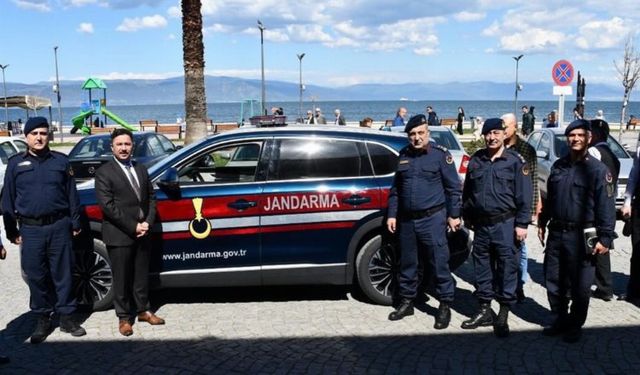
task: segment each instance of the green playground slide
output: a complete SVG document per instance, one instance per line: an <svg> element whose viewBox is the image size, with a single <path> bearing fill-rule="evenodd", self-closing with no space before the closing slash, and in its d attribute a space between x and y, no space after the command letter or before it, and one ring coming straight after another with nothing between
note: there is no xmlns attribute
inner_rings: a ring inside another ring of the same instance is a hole
<svg viewBox="0 0 640 375"><path fill-rule="evenodd" d="M72 124L73 124L75 128L77 128L81 130L83 134L89 134L90 130L89 129L85 124L85 119L92 115L94 111L91 110L87 111L83 111L79 113L79 114L72 118Z"/></svg>
<svg viewBox="0 0 640 375"><path fill-rule="evenodd" d="M135 127L129 124L125 121L116 115L104 108L101 108L101 112L115 122L125 128L131 131L136 131L139 130Z"/></svg>

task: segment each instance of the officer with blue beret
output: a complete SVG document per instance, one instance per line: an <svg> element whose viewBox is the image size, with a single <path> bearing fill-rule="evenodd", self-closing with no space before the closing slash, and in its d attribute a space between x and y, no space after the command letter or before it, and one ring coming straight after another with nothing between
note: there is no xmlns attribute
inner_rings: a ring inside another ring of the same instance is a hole
<svg viewBox="0 0 640 375"><path fill-rule="evenodd" d="M426 258L436 281L436 292L440 303L435 321L434 328L441 329L448 327L451 318L450 305L454 298L455 283L449 268L449 250L446 237L447 227L454 232L460 228L461 184L451 155L446 148L429 141L429 133L426 116L421 114L411 117L404 130L408 133L409 145L401 150L396 174L389 194L387 228L392 233L399 232L400 252L399 290L400 302L396 310L389 315L389 320L398 320L414 313L413 302L417 295L418 284L419 258Z"/></svg>
<svg viewBox="0 0 640 375"><path fill-rule="evenodd" d="M14 244L22 245L21 262L30 291L30 305L32 312L38 315L37 325L31 337L31 343L36 344L45 340L52 330L52 313L58 313L61 331L78 337L87 333L74 319L73 314L77 308L72 286L72 269L74 262L72 243L72 234L77 235L80 231L79 217L80 213L79 201L72 170L66 155L50 150L48 143L49 125L45 117L32 117L25 123L24 132L28 147L26 152L15 155L9 159L4 180L4 192L2 198L3 215L7 238Z"/></svg>
<svg viewBox="0 0 640 375"><path fill-rule="evenodd" d="M559 159L552 166L547 184L547 196L543 203L543 209L539 216L538 238L544 242L547 227L549 234L545 250L544 268L545 272L545 284L550 307L556 318L552 326L545 328L543 334L548 336L563 335L563 341L571 343L579 341L581 337L581 329L586 320L591 292L590 288L594 281L595 273L596 255L608 253L615 235L615 188L612 175L606 166L587 153L591 135L590 121L576 120L569 124L565 131L570 152L567 156Z"/></svg>
<svg viewBox="0 0 640 375"><path fill-rule="evenodd" d="M515 151L505 148L505 128L502 118L490 118L485 121L482 130L486 147L476 152L470 159L463 189L463 216L466 225L474 230L473 255L476 295L479 302L479 309L471 318L462 323L462 329L473 329L483 326L494 326L494 332L497 337L505 337L509 336L508 315L511 307L516 301L517 278L520 243L526 239L527 229L531 219L532 185L529 168L522 156ZM500 303L499 313L496 319L490 304L494 298Z"/></svg>

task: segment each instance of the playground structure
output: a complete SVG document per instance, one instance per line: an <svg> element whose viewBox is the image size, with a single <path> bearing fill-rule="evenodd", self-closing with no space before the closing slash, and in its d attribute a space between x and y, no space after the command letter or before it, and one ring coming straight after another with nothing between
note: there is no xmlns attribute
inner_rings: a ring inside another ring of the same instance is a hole
<svg viewBox="0 0 640 375"><path fill-rule="evenodd" d="M72 118L73 129L70 131L73 133L80 130L82 134L91 134L91 125L93 125L93 116L96 116L98 123L100 115L104 116L104 123L108 118L123 127L131 131L138 131L137 127L129 124L118 116L106 109L106 92L107 86L103 81L97 78L89 78L83 83L82 89L89 91L89 103L83 103L80 113ZM103 95L102 99L93 99L92 94L92 89L100 89L103 91ZM88 118L90 123L85 122Z"/></svg>

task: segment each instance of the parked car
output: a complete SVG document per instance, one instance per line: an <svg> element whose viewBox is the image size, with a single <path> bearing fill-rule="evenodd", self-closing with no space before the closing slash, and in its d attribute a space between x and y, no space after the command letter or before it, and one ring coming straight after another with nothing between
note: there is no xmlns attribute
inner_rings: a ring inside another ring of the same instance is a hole
<svg viewBox="0 0 640 375"><path fill-rule="evenodd" d="M466 152L462 144L456 135L450 128L442 126L429 126L430 140L448 149L454 160L460 179L464 181L470 157ZM406 138L406 133L404 133L404 127L400 126L390 127L389 128L392 132L403 133Z"/></svg>
<svg viewBox="0 0 640 375"><path fill-rule="evenodd" d="M2 189L4 181L4 177L9 158L14 155L20 152L25 152L28 148L27 144L23 138L19 137L8 137L2 136L0 139L0 190Z"/></svg>
<svg viewBox="0 0 640 375"><path fill-rule="evenodd" d="M527 142L533 146L537 153L538 169L538 184L542 198L545 199L547 190L547 181L549 177L551 167L556 160L568 154L569 150L566 137L564 134L564 129L554 128L546 128L535 131L529 135ZM613 152L618 158L620 162L620 172L618 178L618 183L616 201L616 207L619 208L624 204L624 194L633 162L632 157L613 137L609 136L607 142Z"/></svg>
<svg viewBox="0 0 640 375"><path fill-rule="evenodd" d="M70 163L72 168L77 182L81 182L94 178L95 172L100 166L108 161L112 158L111 143L111 138L110 134L98 134L85 137L76 144L68 154ZM134 132L134 142L135 148L133 154L133 160L144 164L148 167L176 151L177 147L164 135L153 132Z"/></svg>
<svg viewBox="0 0 640 375"><path fill-rule="evenodd" d="M212 136L188 146L160 161L148 170L157 196L157 220L152 231L151 285L158 287L190 287L330 284L337 285L357 284L371 301L390 305L395 285L397 258L394 241L384 228L387 198L396 168L399 150L407 145L406 137L399 134L362 128L305 126L301 127L247 128ZM112 295L110 262L101 235L102 212L97 204L92 181L78 187L83 210L84 231L74 241L77 263L75 273L79 301L96 309L110 307ZM461 242L462 253L451 258L451 267L455 268L465 261L470 244Z"/></svg>

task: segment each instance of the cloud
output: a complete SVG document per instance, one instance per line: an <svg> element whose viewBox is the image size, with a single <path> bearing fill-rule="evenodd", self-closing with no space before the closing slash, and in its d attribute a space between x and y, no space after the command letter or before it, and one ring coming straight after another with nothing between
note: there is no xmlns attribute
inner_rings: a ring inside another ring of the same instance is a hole
<svg viewBox="0 0 640 375"><path fill-rule="evenodd" d="M560 32L536 28L531 28L531 29L509 35L502 36L500 39L500 49L509 52L548 52L558 50L568 39L566 35Z"/></svg>
<svg viewBox="0 0 640 375"><path fill-rule="evenodd" d="M99 0L67 0L66 3L67 4L70 6L77 7L81 7L86 5L95 4L99 2Z"/></svg>
<svg viewBox="0 0 640 375"><path fill-rule="evenodd" d="M143 17L129 18L125 18L121 24L116 28L117 31L128 32L133 32L141 29L156 28L164 28L167 24L167 20L163 16L155 14L157 15Z"/></svg>
<svg viewBox="0 0 640 375"><path fill-rule="evenodd" d="M486 13L479 13L481 12L476 13L465 11L461 12L453 15L454 19L460 22L467 22L478 21L483 19L486 18Z"/></svg>
<svg viewBox="0 0 640 375"><path fill-rule="evenodd" d="M12 0L15 5L22 9L39 11L40 12L48 12L52 10L47 0Z"/></svg>
<svg viewBox="0 0 640 375"><path fill-rule="evenodd" d="M610 20L596 21L590 22L580 27L578 35L575 40L576 44L580 49L587 50L598 50L615 48L623 45L628 33L633 30L633 25L629 24L619 17L615 17Z"/></svg>
<svg viewBox="0 0 640 375"><path fill-rule="evenodd" d="M104 80L122 80L143 79L152 80L173 78L182 76L185 73L181 72L175 72L153 73L145 73L123 72L110 72L112 73L92 74L90 75ZM80 77L76 80L85 80L87 77Z"/></svg>
<svg viewBox="0 0 640 375"><path fill-rule="evenodd" d="M167 11L168 16L171 18L181 18L182 16L182 12L180 7L178 6L171 6Z"/></svg>
<svg viewBox="0 0 640 375"><path fill-rule="evenodd" d="M90 34L94 33L94 28L92 23L80 23L77 29L75 30L81 33Z"/></svg>

